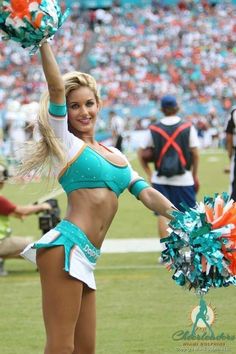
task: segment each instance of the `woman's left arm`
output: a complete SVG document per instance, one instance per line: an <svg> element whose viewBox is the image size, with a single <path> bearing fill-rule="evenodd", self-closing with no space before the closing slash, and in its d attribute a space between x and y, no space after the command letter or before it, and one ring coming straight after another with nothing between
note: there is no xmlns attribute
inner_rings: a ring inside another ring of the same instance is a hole
<svg viewBox="0 0 236 354"><path fill-rule="evenodd" d="M148 208L153 211L169 219L173 219L172 215L171 217L171 212L175 210L177 210L173 204L163 195L152 187L149 187L144 189L139 193L138 197L141 202Z"/></svg>

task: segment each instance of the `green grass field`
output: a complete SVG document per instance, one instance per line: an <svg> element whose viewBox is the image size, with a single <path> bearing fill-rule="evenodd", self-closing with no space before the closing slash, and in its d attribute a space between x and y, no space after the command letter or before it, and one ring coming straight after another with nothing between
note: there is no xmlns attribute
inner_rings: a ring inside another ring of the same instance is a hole
<svg viewBox="0 0 236 354"><path fill-rule="evenodd" d="M176 341L172 338L176 331L191 331L191 324L190 316L192 309L198 305L199 298L193 293L181 288L174 283L165 267L157 265L158 254L154 253L131 253L127 254L103 254L99 261L96 272L97 286L97 354L133 354L137 353L154 354L188 352L236 353L236 339L229 338L221 341L210 342L201 340ZM0 278L0 354L43 354L44 331L41 313L41 303L39 278L34 266L24 260L10 260L5 264L10 276ZM156 218L127 192L120 199L120 208L115 220L107 236L109 238L156 237ZM198 197L199 201L206 195L212 195L216 192L228 191L229 176L223 172L228 163L225 151L210 151L201 154L200 173L201 189ZM206 297L206 301L214 311L216 319L212 327L215 334L236 335L235 323L236 307L234 300L236 289L232 286L228 288L210 290ZM19 203L33 202L46 193L43 183L33 183L23 188L18 185L6 185L3 194ZM12 226L15 234L40 236L40 232L38 228L36 215L26 218L24 224L17 220L12 220ZM65 197L61 195L58 199L63 213L65 209ZM138 163L134 159L133 166L140 171Z"/></svg>

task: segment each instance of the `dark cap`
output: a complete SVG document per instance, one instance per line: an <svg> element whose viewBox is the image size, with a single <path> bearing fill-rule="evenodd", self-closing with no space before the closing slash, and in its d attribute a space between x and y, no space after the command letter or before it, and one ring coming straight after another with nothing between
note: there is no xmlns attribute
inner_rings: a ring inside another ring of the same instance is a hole
<svg viewBox="0 0 236 354"><path fill-rule="evenodd" d="M178 107L178 105L175 97L171 95L167 95L163 97L162 96L161 103L161 108L174 108Z"/></svg>

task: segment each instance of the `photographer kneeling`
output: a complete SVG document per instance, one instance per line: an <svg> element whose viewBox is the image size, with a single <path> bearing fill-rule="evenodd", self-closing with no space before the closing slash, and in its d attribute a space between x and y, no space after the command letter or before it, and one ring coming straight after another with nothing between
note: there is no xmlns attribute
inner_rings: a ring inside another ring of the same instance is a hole
<svg viewBox="0 0 236 354"><path fill-rule="evenodd" d="M51 209L51 205L49 203L45 203L32 205L24 205L26 206L17 205L13 203L4 197L0 195L0 276L8 275L4 268L4 260L8 258L18 258L20 253L29 243L34 240L30 237L11 236L10 220L9 219L11 216L22 219L26 216L36 213ZM7 169L2 165L0 165L0 189L2 189L4 185L5 180L7 179L8 175Z"/></svg>

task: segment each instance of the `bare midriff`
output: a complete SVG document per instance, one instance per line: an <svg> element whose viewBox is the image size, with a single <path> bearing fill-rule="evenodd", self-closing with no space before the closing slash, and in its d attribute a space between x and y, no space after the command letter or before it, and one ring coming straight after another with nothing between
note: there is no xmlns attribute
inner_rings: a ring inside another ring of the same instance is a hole
<svg viewBox="0 0 236 354"><path fill-rule="evenodd" d="M68 196L68 206L65 218L67 220L78 226L86 235L96 248L100 248L111 223L117 211L118 205L118 198L114 192L106 188L97 188L95 189L83 189L72 191Z"/></svg>

